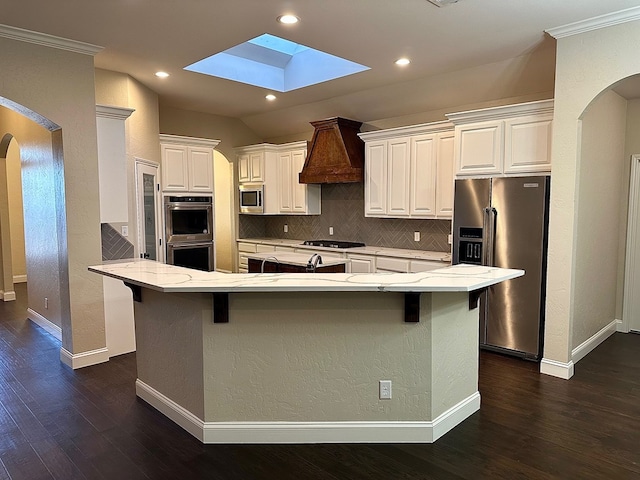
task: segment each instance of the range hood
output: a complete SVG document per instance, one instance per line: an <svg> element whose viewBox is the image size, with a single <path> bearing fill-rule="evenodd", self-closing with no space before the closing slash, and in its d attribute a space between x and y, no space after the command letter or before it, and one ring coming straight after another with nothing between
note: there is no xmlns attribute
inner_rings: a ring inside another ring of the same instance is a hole
<svg viewBox="0 0 640 480"><path fill-rule="evenodd" d="M315 128L303 169L299 174L299 182L307 184L348 183L363 182L364 176L364 142L357 136L362 122L337 117L309 123Z"/></svg>

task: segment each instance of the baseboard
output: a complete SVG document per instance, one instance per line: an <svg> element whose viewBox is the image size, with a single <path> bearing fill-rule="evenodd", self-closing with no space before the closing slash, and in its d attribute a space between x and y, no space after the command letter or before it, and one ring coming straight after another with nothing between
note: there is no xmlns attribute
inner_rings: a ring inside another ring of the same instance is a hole
<svg viewBox="0 0 640 480"><path fill-rule="evenodd" d="M13 283L26 283L27 281L27 276L26 274L24 275L14 275L13 278Z"/></svg>
<svg viewBox="0 0 640 480"><path fill-rule="evenodd" d="M568 380L573 376L574 372L574 365L572 361L565 363L543 358L540 364L540 373L549 375Z"/></svg>
<svg viewBox="0 0 640 480"><path fill-rule="evenodd" d="M76 354L73 354L64 348L61 348L60 357L62 362L73 369L77 369L102 363L109 361L108 348L103 348Z"/></svg>
<svg viewBox="0 0 640 480"><path fill-rule="evenodd" d="M28 307L27 311L27 315L30 320L38 325L60 341L62 340L62 332L60 327L56 325L45 317Z"/></svg>
<svg viewBox="0 0 640 480"><path fill-rule="evenodd" d="M615 319L588 339L572 350L572 361L574 365L591 352L611 335L617 331L619 321L621 325L621 321Z"/></svg>
<svg viewBox="0 0 640 480"><path fill-rule="evenodd" d="M629 333L629 327L625 328L625 326L622 319L616 319L616 331L618 332L625 333Z"/></svg>
<svg viewBox="0 0 640 480"><path fill-rule="evenodd" d="M0 291L0 299L1 299L5 301L14 301L16 300L16 296L15 291Z"/></svg>
<svg viewBox="0 0 640 480"><path fill-rule="evenodd" d="M480 393L476 392L439 416L434 421L416 422L402 422L398 421L384 422L205 422L170 399L138 379L136 383L136 395L148 403L202 442L206 444L241 444L245 443L262 444L344 443L432 443L480 409Z"/></svg>

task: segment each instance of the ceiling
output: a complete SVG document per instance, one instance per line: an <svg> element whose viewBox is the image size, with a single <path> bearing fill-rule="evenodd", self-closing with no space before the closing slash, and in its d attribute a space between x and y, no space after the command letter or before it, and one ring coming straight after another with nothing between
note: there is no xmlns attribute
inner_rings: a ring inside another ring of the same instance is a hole
<svg viewBox="0 0 640 480"><path fill-rule="evenodd" d="M179 108L240 119L265 140L310 130L307 122L331 116L344 116L365 122L385 118L412 115L432 106L406 97L427 89L436 96L433 79L448 78L448 74L530 54L545 47L551 51L554 42L543 30L640 5L639 0L462 0L446 7L438 7L423 0L104 0L4 0L0 20L4 24L105 47L95 58L95 67L127 73L159 94L160 106ZM275 102L265 101L268 90L183 70L189 64L264 33L269 33L371 67L368 71L277 95ZM280 25L275 17L291 12L302 19L297 25ZM464 95L449 85L450 105L464 105ZM393 62L402 55L411 58L412 64L402 69ZM153 75L158 69L170 72L170 78L160 79ZM553 63L548 61L541 66L553 77ZM453 103L455 94L461 94L460 103Z"/></svg>

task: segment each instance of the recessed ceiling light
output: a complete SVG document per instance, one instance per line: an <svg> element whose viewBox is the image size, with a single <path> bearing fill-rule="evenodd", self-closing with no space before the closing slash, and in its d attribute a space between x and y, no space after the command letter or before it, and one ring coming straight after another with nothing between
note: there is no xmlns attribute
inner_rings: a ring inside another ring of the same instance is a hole
<svg viewBox="0 0 640 480"><path fill-rule="evenodd" d="M160 78L165 78L169 76L169 73L163 71L159 71L155 73L156 76Z"/></svg>
<svg viewBox="0 0 640 480"><path fill-rule="evenodd" d="M272 94L269 94L264 97L269 101L274 101L276 98L276 96Z"/></svg>
<svg viewBox="0 0 640 480"><path fill-rule="evenodd" d="M401 66L405 66L411 63L409 59L407 58L401 58L397 60L396 59L395 64Z"/></svg>
<svg viewBox="0 0 640 480"><path fill-rule="evenodd" d="M280 23L285 24L293 24L297 23L300 19L296 16L291 14L287 14L277 17L277 21Z"/></svg>

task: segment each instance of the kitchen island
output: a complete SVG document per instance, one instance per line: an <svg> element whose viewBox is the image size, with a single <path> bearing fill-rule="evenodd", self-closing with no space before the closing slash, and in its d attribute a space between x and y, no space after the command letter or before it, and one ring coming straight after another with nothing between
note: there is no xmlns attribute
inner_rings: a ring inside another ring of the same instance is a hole
<svg viewBox="0 0 640 480"><path fill-rule="evenodd" d="M137 350L137 395L205 443L422 442L433 442L480 408L478 385L478 321L477 292L494 284L523 275L524 271L465 265L458 265L422 273L394 274L303 273L299 274L228 274L200 271L140 260L89 267L91 271L124 281L134 291ZM380 381L391 381L390 388L380 388Z"/></svg>
<svg viewBox="0 0 640 480"><path fill-rule="evenodd" d="M283 252L263 253L248 254L248 272L251 273L323 273L345 273L348 260L329 257L314 253L306 254Z"/></svg>

